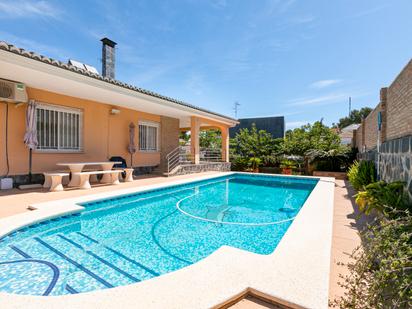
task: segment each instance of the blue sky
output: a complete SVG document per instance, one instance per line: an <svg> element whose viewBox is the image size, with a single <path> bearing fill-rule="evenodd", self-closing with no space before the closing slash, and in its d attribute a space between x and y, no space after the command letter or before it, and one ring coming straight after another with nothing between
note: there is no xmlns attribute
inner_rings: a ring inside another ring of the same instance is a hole
<svg viewBox="0 0 412 309"><path fill-rule="evenodd" d="M234 101L240 102L239 117L285 115L288 129L323 118L325 123L330 124L348 113L348 96L352 97L353 109L378 104L380 87L389 85L412 56L411 26L412 0L406 0L247 0L192 0L100 1L96 0L60 1L0 0L0 40L65 61L70 58L101 68L101 44L99 39L106 36L118 43L116 75L117 79L206 108L232 116Z"/></svg>

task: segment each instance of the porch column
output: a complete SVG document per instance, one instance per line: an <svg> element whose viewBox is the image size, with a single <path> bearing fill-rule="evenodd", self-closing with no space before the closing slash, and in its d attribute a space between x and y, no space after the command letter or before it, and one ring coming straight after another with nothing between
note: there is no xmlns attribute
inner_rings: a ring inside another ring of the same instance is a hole
<svg viewBox="0 0 412 309"><path fill-rule="evenodd" d="M225 162L229 162L229 128L227 127L222 127L221 129L222 149L221 147L222 155L222 161Z"/></svg>
<svg viewBox="0 0 412 309"><path fill-rule="evenodd" d="M192 158L194 164L199 164L200 160L200 156L199 153L200 149L199 142L200 122L199 118L192 116L191 119L191 131L190 129L191 135L191 152L193 159Z"/></svg>

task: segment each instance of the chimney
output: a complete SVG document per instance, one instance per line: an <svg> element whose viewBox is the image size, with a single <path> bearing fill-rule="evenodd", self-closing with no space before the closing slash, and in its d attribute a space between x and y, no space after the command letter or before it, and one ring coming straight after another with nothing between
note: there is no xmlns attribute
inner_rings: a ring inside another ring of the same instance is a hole
<svg viewBox="0 0 412 309"><path fill-rule="evenodd" d="M107 38L100 39L103 44L102 47L102 74L104 77L108 77L114 79L115 79L115 47L116 43L111 40Z"/></svg>

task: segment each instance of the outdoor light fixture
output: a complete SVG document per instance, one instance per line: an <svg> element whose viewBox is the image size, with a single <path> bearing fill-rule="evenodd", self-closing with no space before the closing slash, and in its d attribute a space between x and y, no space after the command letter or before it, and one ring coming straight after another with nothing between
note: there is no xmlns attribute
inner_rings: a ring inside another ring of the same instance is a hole
<svg viewBox="0 0 412 309"><path fill-rule="evenodd" d="M110 110L110 114L113 115L115 115L120 114L120 110L118 109L113 108Z"/></svg>

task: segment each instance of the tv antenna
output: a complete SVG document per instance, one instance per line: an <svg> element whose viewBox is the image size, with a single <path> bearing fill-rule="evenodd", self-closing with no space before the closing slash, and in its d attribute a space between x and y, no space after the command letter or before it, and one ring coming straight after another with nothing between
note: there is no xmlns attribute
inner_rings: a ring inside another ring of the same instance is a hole
<svg viewBox="0 0 412 309"><path fill-rule="evenodd" d="M235 101L233 110L234 110L235 117L237 120L238 111L240 104L241 103L239 103L236 101Z"/></svg>

